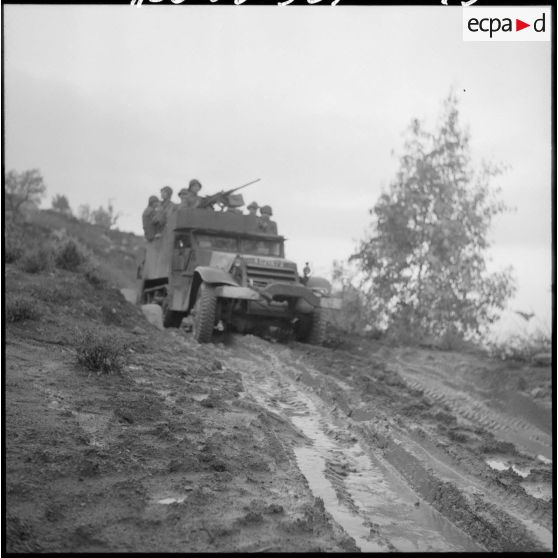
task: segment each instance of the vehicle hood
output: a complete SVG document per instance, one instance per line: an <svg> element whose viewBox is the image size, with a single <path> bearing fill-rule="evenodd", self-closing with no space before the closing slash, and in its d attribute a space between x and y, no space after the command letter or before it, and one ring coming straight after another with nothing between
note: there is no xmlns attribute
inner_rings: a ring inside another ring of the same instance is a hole
<svg viewBox="0 0 558 558"><path fill-rule="evenodd" d="M209 266L221 269L228 272L237 256L240 256L245 264L251 266L256 266L283 269L297 269L296 263L286 259L280 258L260 256L213 251L210 258Z"/></svg>

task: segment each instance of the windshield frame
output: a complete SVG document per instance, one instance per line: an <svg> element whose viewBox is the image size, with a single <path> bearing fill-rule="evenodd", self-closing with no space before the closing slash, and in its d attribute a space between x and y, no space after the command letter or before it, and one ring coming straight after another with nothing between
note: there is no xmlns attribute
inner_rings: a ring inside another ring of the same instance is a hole
<svg viewBox="0 0 558 558"><path fill-rule="evenodd" d="M218 231L203 229L191 229L191 247L203 250L211 250L232 253L236 253L263 257L284 258L284 245L285 237L278 235L269 235L245 233L233 233L226 231ZM203 247L199 245L198 235L234 240L235 242L235 250L229 250L218 247ZM242 241L251 241L272 243L278 246L278 254L262 253L254 251L248 251L241 249Z"/></svg>

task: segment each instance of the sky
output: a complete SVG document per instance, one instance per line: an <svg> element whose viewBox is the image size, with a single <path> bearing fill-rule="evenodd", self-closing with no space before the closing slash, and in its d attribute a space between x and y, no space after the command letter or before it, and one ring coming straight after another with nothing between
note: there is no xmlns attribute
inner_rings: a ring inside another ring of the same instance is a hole
<svg viewBox="0 0 558 558"><path fill-rule="evenodd" d="M502 189L502 199L516 209L496 219L491 233L490 270L513 266L519 290L508 309L534 312L541 324L550 325L552 253L551 238L551 42L463 42L461 29L462 9L456 6L343 6L342 2L335 6L201 6L175 5L141 6L4 5L5 169L39 168L47 186L46 208L55 194L66 195L75 212L80 205L106 206L109 200L120 213L118 228L142 234L141 214L150 196L169 183L176 193L194 177L201 181L204 195L261 178L260 182L243 190L245 201L271 205L281 234L287 237L287 255L301 266L308 260L315 274L329 275L333 259L346 260L370 224L369 211L395 175L407 127L414 117L434 126L443 100L452 88L459 98L462 123L470 128L472 158L506 164L510 169L493 183Z"/></svg>

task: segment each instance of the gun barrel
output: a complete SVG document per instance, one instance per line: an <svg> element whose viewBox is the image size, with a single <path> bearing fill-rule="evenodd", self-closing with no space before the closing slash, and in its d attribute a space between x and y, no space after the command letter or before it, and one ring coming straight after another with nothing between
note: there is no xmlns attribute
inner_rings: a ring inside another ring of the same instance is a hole
<svg viewBox="0 0 558 558"><path fill-rule="evenodd" d="M259 178L240 186L228 191L227 190L227 195L234 192L253 184L261 180L260 178Z"/></svg>
<svg viewBox="0 0 558 558"><path fill-rule="evenodd" d="M200 203L199 207L206 207L231 194L239 190L257 182L262 179L258 178L254 180L235 188L226 191L224 190L215 194L211 195L207 197Z"/></svg>

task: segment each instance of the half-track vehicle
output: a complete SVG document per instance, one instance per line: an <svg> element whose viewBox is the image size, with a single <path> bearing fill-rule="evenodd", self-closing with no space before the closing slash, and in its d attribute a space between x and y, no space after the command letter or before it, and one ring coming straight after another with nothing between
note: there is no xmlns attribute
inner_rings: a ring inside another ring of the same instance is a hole
<svg viewBox="0 0 558 558"><path fill-rule="evenodd" d="M331 296L331 285L325 278L300 276L295 263L285 258L284 245L285 239L282 235L262 233L257 216L201 209L191 209L178 206L171 214L160 238L147 242L144 256L138 266L137 285L137 303L142 304L156 303L161 305L164 327L179 327L184 317L191 316L193 337L203 343L211 340L214 330L230 329L243 333L256 332L263 327L276 327L292 332L297 340L321 345L325 334L324 308L338 308L339 300Z"/></svg>

